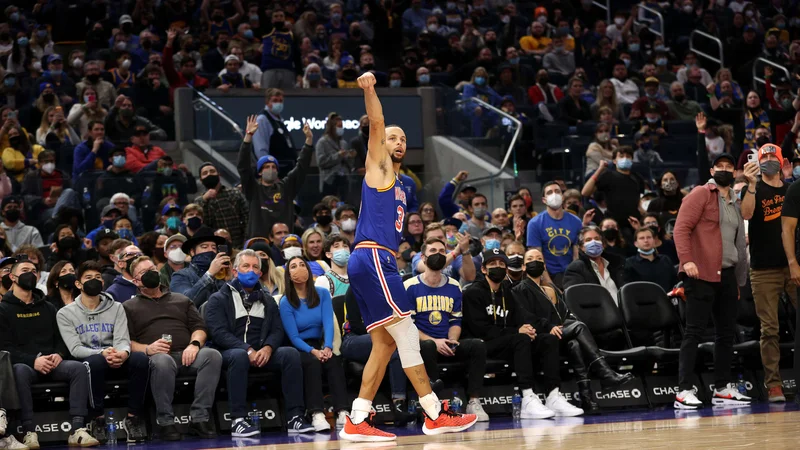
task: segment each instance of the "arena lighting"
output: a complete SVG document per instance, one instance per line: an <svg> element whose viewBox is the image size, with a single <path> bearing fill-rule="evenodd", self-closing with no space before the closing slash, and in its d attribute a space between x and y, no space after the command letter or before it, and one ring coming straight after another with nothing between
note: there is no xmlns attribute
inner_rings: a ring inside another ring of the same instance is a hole
<svg viewBox="0 0 800 450"><path fill-rule="evenodd" d="M570 151L570 149L569 148L565 148L565 153L569 153Z"/></svg>

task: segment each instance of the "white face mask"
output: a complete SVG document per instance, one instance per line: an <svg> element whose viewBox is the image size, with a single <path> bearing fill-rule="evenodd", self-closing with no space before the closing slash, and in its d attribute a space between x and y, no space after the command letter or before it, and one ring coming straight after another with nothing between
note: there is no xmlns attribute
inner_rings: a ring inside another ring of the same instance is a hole
<svg viewBox="0 0 800 450"><path fill-rule="evenodd" d="M186 258L186 254L182 250L181 248L176 248L171 250L166 254L170 262L177 264L184 263Z"/></svg>
<svg viewBox="0 0 800 450"><path fill-rule="evenodd" d="M81 68L83 65L83 61L79 58L75 58L72 63L73 67L76 68Z"/></svg>
<svg viewBox="0 0 800 450"><path fill-rule="evenodd" d="M55 169L55 163L46 163L42 165L42 170L48 175L53 173Z"/></svg>
<svg viewBox="0 0 800 450"><path fill-rule="evenodd" d="M723 153L725 146L724 140L720 136L710 139L706 137L705 140L707 149L710 155L715 156Z"/></svg>
<svg viewBox="0 0 800 450"><path fill-rule="evenodd" d="M341 229L346 232L353 232L356 228L357 221L354 219L347 219L341 222Z"/></svg>
<svg viewBox="0 0 800 450"><path fill-rule="evenodd" d="M619 27L623 26L625 22L625 19L623 18L615 18L614 21L615 24Z"/></svg>
<svg viewBox="0 0 800 450"><path fill-rule="evenodd" d="M290 247L283 250L284 259L288 261L290 259L296 257L302 257L302 248L300 247Z"/></svg>
<svg viewBox="0 0 800 450"><path fill-rule="evenodd" d="M546 197L546 205L553 209L561 209L563 202L563 198L561 194L557 193L552 193Z"/></svg>

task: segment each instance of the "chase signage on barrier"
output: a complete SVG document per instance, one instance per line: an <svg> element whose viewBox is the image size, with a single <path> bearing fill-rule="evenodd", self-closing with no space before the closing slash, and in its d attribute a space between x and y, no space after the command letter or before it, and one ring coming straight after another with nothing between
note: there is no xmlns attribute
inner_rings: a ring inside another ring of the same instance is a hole
<svg viewBox="0 0 800 450"><path fill-rule="evenodd" d="M72 426L71 417L66 409L61 411L34 412L32 428L38 435L40 443L65 443L69 435L74 431ZM124 443L125 433L121 426L121 420L127 413L127 408L106 408L106 415L110 410L117 421L117 439ZM21 425L18 425L16 431L19 435L23 434Z"/></svg>
<svg viewBox="0 0 800 450"><path fill-rule="evenodd" d="M672 404L675 400L676 395L680 392L678 380L678 376L649 376L645 378L647 396L653 405ZM696 375L692 375L691 381L699 399L703 401L707 398L705 389Z"/></svg>
<svg viewBox="0 0 800 450"><path fill-rule="evenodd" d="M762 384L752 372L746 371L743 374L743 380L745 384L746 391L746 395L755 400L759 400L763 398L759 385ZM701 378L710 396L713 395L715 384L714 374L710 372L705 372L701 374ZM731 380L731 382L736 382L736 380Z"/></svg>
<svg viewBox="0 0 800 450"><path fill-rule="evenodd" d="M614 408L635 407L648 406L648 399L645 393L645 388L640 377L636 377L634 380L622 386L603 390L598 380L592 380L591 385L592 391L595 397L595 400L601 408Z"/></svg>
<svg viewBox="0 0 800 450"><path fill-rule="evenodd" d="M261 429L270 428L280 428L284 422L281 412L279 402L275 399L269 398L267 399L261 399L254 402L259 412L259 418ZM231 428L231 416L229 408L229 404L226 400L216 403L216 408L219 425L219 431L229 431ZM249 413L251 408L247 410Z"/></svg>

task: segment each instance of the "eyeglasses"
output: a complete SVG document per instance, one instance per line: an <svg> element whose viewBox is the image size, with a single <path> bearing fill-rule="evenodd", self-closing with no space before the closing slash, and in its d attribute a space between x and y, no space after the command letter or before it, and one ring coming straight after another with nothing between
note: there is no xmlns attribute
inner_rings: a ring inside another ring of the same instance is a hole
<svg viewBox="0 0 800 450"><path fill-rule="evenodd" d="M124 253L119 255L118 258L120 260L127 260L129 259L138 257L143 256L143 253L139 252L131 252L129 253Z"/></svg>
<svg viewBox="0 0 800 450"><path fill-rule="evenodd" d="M145 130L136 130L134 133L135 136L139 137L144 136L149 134L149 131Z"/></svg>

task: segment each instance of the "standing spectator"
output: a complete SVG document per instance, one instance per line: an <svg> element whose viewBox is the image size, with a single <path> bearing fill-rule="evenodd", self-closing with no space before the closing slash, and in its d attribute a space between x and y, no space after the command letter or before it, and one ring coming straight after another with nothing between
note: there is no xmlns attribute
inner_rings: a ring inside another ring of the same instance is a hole
<svg viewBox="0 0 800 450"><path fill-rule="evenodd" d="M140 257L132 261L131 269L141 293L123 305L128 318L132 352L141 352L150 357L150 378L159 381L151 384L157 417L156 421L161 439L167 441L181 440L181 435L175 426L172 402L175 391L175 379L178 374L196 374L193 402L190 409L191 421L188 432L203 439L212 439L217 436L210 422L210 415L221 371L222 359L218 351L204 346L208 335L202 318L190 299L183 295L162 290L155 266L149 257ZM163 339L164 333L173 337L171 342ZM157 274L152 277L149 272Z"/></svg>
<svg viewBox="0 0 800 450"><path fill-rule="evenodd" d="M490 224L486 220L488 216L488 199L482 194L478 193L471 198L469 206L470 218L466 223L466 232L473 236L483 236L486 231L490 228Z"/></svg>
<svg viewBox="0 0 800 450"><path fill-rule="evenodd" d="M106 117L108 113L106 109L99 103L97 92L94 87L88 86L78 91L78 100L71 108L67 117L67 121L76 131L81 138L85 137L89 130L88 124L93 121L104 123Z"/></svg>
<svg viewBox="0 0 800 450"><path fill-rule="evenodd" d="M98 121L91 121L88 126L89 130L86 140L75 147L73 161L74 162L72 176L75 181L84 173L103 170L110 165L110 153L114 146L112 143L105 140L105 127L103 123Z"/></svg>
<svg viewBox="0 0 800 450"><path fill-rule="evenodd" d="M731 376L732 356L736 330L738 286L745 286L747 275L747 258L745 247L744 223L736 200L731 191L735 161L730 154L724 153L714 158L710 172L713 178L704 185L697 186L684 198L674 229L674 236L680 262L680 271L685 274L684 285L686 292L686 329L681 346L679 365L679 388L674 407L680 409L697 409L703 405L697 397L690 378L694 372L698 342L712 316L716 328L714 354L715 387L712 397L713 404L723 405L749 405L752 399L738 392Z"/></svg>
<svg viewBox="0 0 800 450"><path fill-rule="evenodd" d="M580 194L586 197L591 197L597 191L603 193L606 200L608 209L604 216L612 218L626 230L626 237L629 242L632 235L628 217L639 218L639 209L640 195L644 192L645 182L638 173L631 171L633 163L633 150L629 147L619 147L613 151L612 156L615 166L615 170L607 171L608 164L605 160L600 162L597 171L587 181Z"/></svg>
<svg viewBox="0 0 800 450"><path fill-rule="evenodd" d="M316 143L316 158L320 171L320 177L319 188L322 194L342 196L347 193L348 176L354 164L356 152L348 149L348 142L342 138L344 131L342 117L336 113L329 113L324 134Z"/></svg>
<svg viewBox="0 0 800 450"><path fill-rule="evenodd" d="M268 89L290 89L294 87L296 75L301 72L302 64L297 39L286 26L286 19L283 11L277 9L272 12L272 22L273 30L263 37L262 44L263 48L260 68L263 72L260 82L262 87ZM332 8L339 5L331 5Z"/></svg>
<svg viewBox="0 0 800 450"><path fill-rule="evenodd" d="M544 184L542 202L547 206L546 211L536 216L528 222L526 234L528 247L538 248L543 254L550 278L556 286L561 287L564 273L569 263L577 257L578 234L581 228L581 220L571 214L565 213L563 206L563 196L559 184L553 180Z"/></svg>
<svg viewBox="0 0 800 450"><path fill-rule="evenodd" d="M255 117L251 115L248 119L245 136L239 152L237 167L242 183L242 191L246 198L250 199L249 210L249 220L246 237L258 236L261 230L273 227L276 223L293 224L295 211L293 202L305 179L306 173L310 165L313 148L312 132L307 121L304 126L303 131L306 137L305 144L298 159L298 164L282 180L278 176L279 162L277 158L270 154L259 157L256 167L252 167L253 137L260 127Z"/></svg>
<svg viewBox="0 0 800 450"><path fill-rule="evenodd" d="M95 446L100 444L89 432L85 426L85 419L88 414L89 388L88 372L83 364L77 361L64 361L69 353L58 331L55 307L45 300L43 293L35 288L38 280L37 268L30 260L13 264L10 277L13 283L0 302L0 350L8 352L13 366L14 378L19 396L21 425L24 435L23 444L30 448L39 448L38 436L34 426L34 408L31 385L43 379L69 382L69 413L73 432L68 437L69 445Z"/></svg>
<svg viewBox="0 0 800 450"><path fill-rule="evenodd" d="M76 88L78 92L85 92L85 89L89 87L93 88L97 96L96 101L102 106L106 108L112 107L117 96L116 90L112 84L100 78L101 69L99 61L89 61L84 64L84 77L81 82L76 84Z"/></svg>
<svg viewBox="0 0 800 450"><path fill-rule="evenodd" d="M268 155L275 157L279 170L278 174L280 178L284 178L294 166L298 158L298 153L291 137L291 133L287 129L281 116L284 108L284 92L279 89L269 88L265 90L266 107L257 115L257 126L254 136L251 136L253 150L256 160Z"/></svg>
<svg viewBox="0 0 800 450"><path fill-rule="evenodd" d="M144 123L135 124L133 133L130 138L131 146L125 148L125 169L134 174L138 173L153 163L166 156L166 152L158 146L154 146L150 142L151 135L150 130Z"/></svg>
<svg viewBox="0 0 800 450"><path fill-rule="evenodd" d="M422 0L411 0L411 8L405 10L402 15L403 27L404 32L410 36L415 36L426 29L426 23L428 18L431 14L430 10L422 8Z"/></svg>
<svg viewBox="0 0 800 450"><path fill-rule="evenodd" d="M552 115L547 111L546 105L556 105L565 96L560 88L554 84L549 83L549 75L546 70L542 69L537 72L536 80L536 84L532 85L528 90L528 94L531 104L535 106L540 105L538 109L541 115L548 121L553 121Z"/></svg>
<svg viewBox="0 0 800 450"><path fill-rule="evenodd" d="M21 215L23 210L23 200L19 196L13 195L8 195L2 199L2 203L0 203L0 209L2 209L3 221L0 225L5 231L6 237L6 243L11 247L12 251L16 251L21 246L28 244L40 247L44 245L40 234L35 227L24 224L21 220Z"/></svg>
<svg viewBox="0 0 800 450"><path fill-rule="evenodd" d="M200 166L199 175L200 181L207 190L202 196L196 198L194 202L200 205L204 213L204 221L206 225L213 229L225 228L231 235L231 241L234 247L239 248L244 244L248 217L248 207L246 199L240 190L228 187L223 185L217 168L213 163L206 162Z"/></svg>
<svg viewBox="0 0 800 450"><path fill-rule="evenodd" d="M235 56L240 63L238 71L243 77L251 82L254 87L259 88L262 76L262 72L258 65L248 62L244 57L244 53L240 44L230 45L228 56ZM224 74L227 69L223 69L217 74L221 76Z"/></svg>
<svg viewBox="0 0 800 450"><path fill-rule="evenodd" d="M135 102L138 106L136 115L150 118L156 125L165 130L170 134L173 127L170 127L170 121L172 117L173 110L170 106L170 101L169 90L164 72L159 61L158 65L151 63L146 66L143 73L143 77L137 81L133 94Z"/></svg>
<svg viewBox="0 0 800 450"><path fill-rule="evenodd" d="M679 282L674 268L674 264L670 258L662 254L657 254L655 246L656 232L647 226L636 230L634 234L634 243L638 251L637 255L629 257L625 260L623 279L623 284L644 281L651 282L659 285L665 292L669 292Z"/></svg>
<svg viewBox="0 0 800 450"><path fill-rule="evenodd" d="M167 62L164 66L164 71L170 86L170 104L174 99L174 92L176 88L189 86L202 91L210 85L207 79L197 75L197 69L195 60L190 58L185 58L181 60L180 67L180 72L176 71L174 65L169 63L173 57L173 46L174 40L177 35L177 31L171 28L167 34L167 42L164 48L163 60Z"/></svg>
<svg viewBox="0 0 800 450"><path fill-rule="evenodd" d="M621 103L618 103L615 85L610 80L606 79L600 82L597 98L591 106L592 114L595 120L601 120L601 108L608 107L611 111L611 119L616 122L627 120L624 113L624 109Z"/></svg>
<svg viewBox="0 0 800 450"><path fill-rule="evenodd" d="M347 271L347 265L350 255L350 241L337 233L328 237L325 241L324 251L326 258L331 261L330 270L316 279L314 286L326 289L330 292L331 297L336 297L341 295L345 295L349 288L350 283Z"/></svg>
<svg viewBox="0 0 800 450"><path fill-rule="evenodd" d="M112 141L117 144L126 145L137 131L138 127L143 127L149 132L150 136L157 140L166 140L167 136L166 132L144 117L136 115L136 111L132 99L121 94L116 100L114 105L109 111L105 121L105 126L106 136Z"/></svg>
<svg viewBox="0 0 800 450"><path fill-rule="evenodd" d="M569 82L568 95L559 102L560 119L569 125L574 126L583 122L592 120L591 106L582 97L584 85L582 80L578 78L572 78Z"/></svg>
<svg viewBox="0 0 800 450"><path fill-rule="evenodd" d="M225 280L230 272L230 258L227 253L219 252L218 246L226 244L226 240L221 237L214 235L213 230L202 225L192 238L183 243L181 248L184 253L192 257L191 262L187 267L173 274L170 283L170 291L187 296L198 308L208 300L211 295L217 292L225 286Z"/></svg>
<svg viewBox="0 0 800 450"><path fill-rule="evenodd" d="M553 50L544 55L542 62L544 68L551 74L560 75L562 81L574 73L576 68L575 59L575 55L570 51L565 48L565 38L559 34L552 40Z"/></svg>
<svg viewBox="0 0 800 450"><path fill-rule="evenodd" d="M780 217L788 187L782 179L781 166L786 163L783 157L781 148L773 144L766 144L758 150L759 165L749 161L744 167L744 174L748 182L746 189L742 192L741 211L742 219L748 221L750 276L756 311L761 323L761 357L765 375L765 384L768 389L769 402L780 402L785 401L779 369L780 356L778 311L781 294L785 291L796 308L797 302L797 286L792 282L787 260L781 241ZM756 180L760 171L761 180Z"/></svg>

